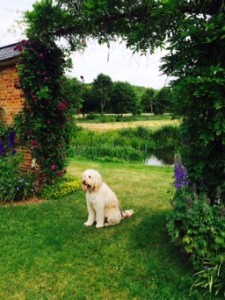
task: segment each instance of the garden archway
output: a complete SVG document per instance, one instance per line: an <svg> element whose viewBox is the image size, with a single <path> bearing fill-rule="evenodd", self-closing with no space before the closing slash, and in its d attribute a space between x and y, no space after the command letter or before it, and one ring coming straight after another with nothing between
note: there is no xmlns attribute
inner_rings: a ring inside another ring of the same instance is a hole
<svg viewBox="0 0 225 300"><path fill-rule="evenodd" d="M19 70L22 81L21 86L25 93L27 104L25 111L24 118L21 123L35 129L30 133L25 133L29 138L33 152L46 174L52 178L63 172L66 147L69 137L68 119L72 116L69 103L64 94L59 80L63 74L63 69L68 66L65 60L67 50L73 51L84 48L88 37L96 38L100 43L107 43L119 36L124 40L129 48L143 53L147 50L153 51L158 47L168 46L169 54L163 58L162 70L165 74L178 78L174 83L175 109L178 114L183 116L182 132L185 139L181 152L184 161L188 169L190 181L196 183L198 187L208 193L211 198L215 196L217 187L220 186L224 198L225 130L223 126L224 107L224 90L220 87L225 85L224 40L220 39L223 26L225 20L223 1L197 1L192 4L186 1L132 1L128 0L124 1L113 0L97 1L88 0L75 2L70 0L43 0L35 4L33 11L27 13L25 20L28 25L27 34L29 42L23 44L23 58ZM67 39L68 49L60 49L54 41L61 38ZM31 125L28 115L35 114L35 119ZM200 185L204 178L204 186ZM213 159L213 164L207 163ZM218 39L222 41L218 46ZM208 47L201 47L207 43Z"/></svg>

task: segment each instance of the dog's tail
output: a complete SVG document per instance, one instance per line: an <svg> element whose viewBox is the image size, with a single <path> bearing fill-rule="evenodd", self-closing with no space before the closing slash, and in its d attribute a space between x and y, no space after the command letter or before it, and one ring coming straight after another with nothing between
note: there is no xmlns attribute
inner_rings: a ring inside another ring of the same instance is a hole
<svg viewBox="0 0 225 300"><path fill-rule="evenodd" d="M130 218L134 213L133 209L128 210L124 211L122 213L122 218L125 219Z"/></svg>

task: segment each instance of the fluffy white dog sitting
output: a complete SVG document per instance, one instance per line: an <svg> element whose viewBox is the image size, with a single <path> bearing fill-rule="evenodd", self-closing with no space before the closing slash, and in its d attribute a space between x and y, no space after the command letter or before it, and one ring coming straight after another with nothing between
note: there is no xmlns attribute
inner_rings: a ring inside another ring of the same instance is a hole
<svg viewBox="0 0 225 300"><path fill-rule="evenodd" d="M96 221L96 228L101 228L105 226L109 226L119 224L122 219L130 217L133 213L133 210L122 212L119 202L115 194L107 184L102 181L102 177L98 171L92 169L88 169L83 173L82 182L82 187L85 192L86 190L86 197L88 213L88 220L83 224L86 226L92 226Z"/></svg>

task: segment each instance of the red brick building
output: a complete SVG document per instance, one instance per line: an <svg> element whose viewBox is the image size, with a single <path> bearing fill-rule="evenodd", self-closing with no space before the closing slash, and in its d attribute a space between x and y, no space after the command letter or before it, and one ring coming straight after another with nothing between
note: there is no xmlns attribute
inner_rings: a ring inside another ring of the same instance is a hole
<svg viewBox="0 0 225 300"><path fill-rule="evenodd" d="M24 97L23 92L19 89L15 86L18 85L19 81L16 65L18 61L19 53L16 49L16 52L14 49L17 44L12 44L0 48L0 123L5 124L3 125L9 126L13 123L13 119L16 114L22 110L24 103ZM22 146L17 141L16 146L16 150L24 153L25 158L25 162L22 169L31 169L31 158L30 151Z"/></svg>
<svg viewBox="0 0 225 300"><path fill-rule="evenodd" d="M19 80L16 68L16 64L18 60L19 52L14 50L16 43L11 45L5 46L0 48L0 121L8 125L12 124L13 118L23 107L24 99L21 90L15 88L15 86Z"/></svg>

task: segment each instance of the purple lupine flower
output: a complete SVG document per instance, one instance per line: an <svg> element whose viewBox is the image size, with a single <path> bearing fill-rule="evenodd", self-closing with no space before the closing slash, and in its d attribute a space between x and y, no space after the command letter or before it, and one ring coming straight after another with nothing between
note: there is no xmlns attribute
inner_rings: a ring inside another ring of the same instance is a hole
<svg viewBox="0 0 225 300"><path fill-rule="evenodd" d="M0 156L3 156L4 154L4 144L2 139L0 137Z"/></svg>
<svg viewBox="0 0 225 300"><path fill-rule="evenodd" d="M8 147L10 148L14 147L15 141L15 132L12 130L10 130L8 138Z"/></svg>
<svg viewBox="0 0 225 300"><path fill-rule="evenodd" d="M188 186L189 182L188 178L187 169L183 166L180 155L176 155L174 161L174 172L175 180L174 185L176 189L179 189L185 186Z"/></svg>

